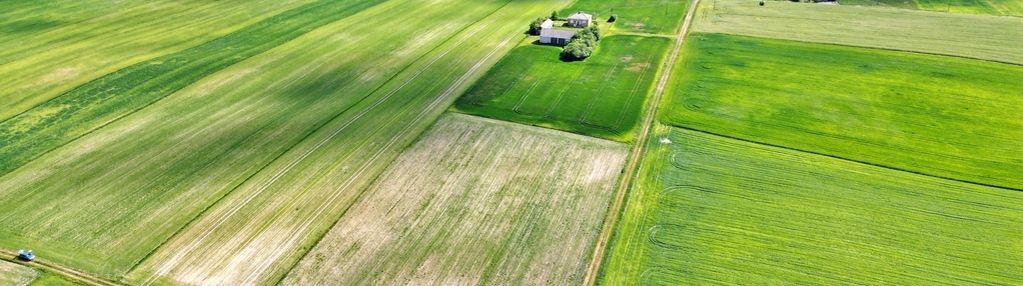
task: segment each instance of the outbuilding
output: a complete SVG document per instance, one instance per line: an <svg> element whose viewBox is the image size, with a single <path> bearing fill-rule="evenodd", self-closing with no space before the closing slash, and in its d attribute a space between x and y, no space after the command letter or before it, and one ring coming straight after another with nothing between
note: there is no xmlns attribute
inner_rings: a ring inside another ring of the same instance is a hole
<svg viewBox="0 0 1023 286"><path fill-rule="evenodd" d="M575 31L550 28L545 28L541 30L540 39L540 44L566 45L568 42L576 33Z"/></svg>
<svg viewBox="0 0 1023 286"><path fill-rule="evenodd" d="M592 21L593 15L581 12L577 12L570 15L567 19L567 24L573 27L584 28L589 26Z"/></svg>

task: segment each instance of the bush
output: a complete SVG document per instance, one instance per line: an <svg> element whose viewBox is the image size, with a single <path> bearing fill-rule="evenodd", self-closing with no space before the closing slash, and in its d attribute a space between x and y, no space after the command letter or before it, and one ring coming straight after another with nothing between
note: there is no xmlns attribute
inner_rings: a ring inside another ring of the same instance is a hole
<svg viewBox="0 0 1023 286"><path fill-rule="evenodd" d="M600 39L600 30L595 26L591 26L580 31L572 38L561 53L561 57L563 60L570 61L582 60L587 58L592 55L593 50L596 46Z"/></svg>
<svg viewBox="0 0 1023 286"><path fill-rule="evenodd" d="M565 48L560 55L563 60L571 61L582 60L589 57L592 53L592 47L586 45L580 41L573 40L567 44Z"/></svg>
<svg viewBox="0 0 1023 286"><path fill-rule="evenodd" d="M586 28L581 32L583 33L587 33L591 34L598 42L601 38L601 34L600 29L596 26L591 26Z"/></svg>
<svg viewBox="0 0 1023 286"><path fill-rule="evenodd" d="M613 14L608 18L607 22L610 23L616 22L617 18L617 15L615 14Z"/></svg>

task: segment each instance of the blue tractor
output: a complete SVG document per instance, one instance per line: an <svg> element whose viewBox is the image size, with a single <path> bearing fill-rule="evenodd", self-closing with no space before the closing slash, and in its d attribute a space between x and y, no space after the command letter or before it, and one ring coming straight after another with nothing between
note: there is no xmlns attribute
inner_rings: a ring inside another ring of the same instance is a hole
<svg viewBox="0 0 1023 286"><path fill-rule="evenodd" d="M32 252L32 250L23 250L23 249L18 251L18 259L25 261L33 261L35 257L35 256Z"/></svg>

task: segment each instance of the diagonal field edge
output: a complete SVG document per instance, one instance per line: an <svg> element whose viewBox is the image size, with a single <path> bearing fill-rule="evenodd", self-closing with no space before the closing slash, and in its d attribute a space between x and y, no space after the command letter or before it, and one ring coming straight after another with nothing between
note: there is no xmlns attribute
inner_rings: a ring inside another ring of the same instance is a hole
<svg viewBox="0 0 1023 286"><path fill-rule="evenodd" d="M885 169L889 170L902 172L950 181L1005 190L1023 192L1023 189L1015 187L990 184L977 182L961 179L938 175L930 174L924 172L918 171L860 160L854 159L818 152L769 143L756 141L729 135L704 130L696 129L691 127L675 125L667 125L672 127L729 139L755 144L815 155L866 165Z"/></svg>
<svg viewBox="0 0 1023 286"><path fill-rule="evenodd" d="M0 122L0 176L5 175L39 157L150 105L186 87L211 74L276 47L317 28L339 20L382 2L384 0L366 0L356 3L322 0L288 10L208 42L174 53L138 63L93 80L61 94L12 117Z"/></svg>
<svg viewBox="0 0 1023 286"><path fill-rule="evenodd" d="M657 84L649 101L645 107L644 113L639 131L635 140L635 144L627 158L619 184L615 191L613 200L610 204L599 235L591 254L591 259L584 277L583 285L587 286L596 285L601 275L606 256L611 255L607 250L610 241L614 238L615 226L623 209L624 203L627 198L626 194L632 189L633 180L639 175L639 171L642 167L641 161L645 152L650 131L655 125L659 105L680 55L700 0L693 0L688 4L687 11L677 32L675 41L659 72L654 75L658 76Z"/></svg>
<svg viewBox="0 0 1023 286"><path fill-rule="evenodd" d="M237 184L183 225L129 269L128 273L136 271L137 267L150 258L158 250L171 239L177 236L184 230L195 223L201 217L202 217L229 195L256 176L264 171L287 154L293 149L310 138L328 124L339 118L352 109L359 106L364 102L373 94L377 93L398 77L413 66L422 61L448 43L455 40L454 36L439 43L432 48L413 59L396 71L393 76L389 78L370 91L346 108L339 110L335 115L324 121L304 135L293 144L283 150L277 155ZM510 3L510 1L488 14L481 17L475 21L471 22L455 32L455 34L459 34L478 23L488 18ZM288 272L294 267L288 267ZM283 275L278 281L284 279Z"/></svg>

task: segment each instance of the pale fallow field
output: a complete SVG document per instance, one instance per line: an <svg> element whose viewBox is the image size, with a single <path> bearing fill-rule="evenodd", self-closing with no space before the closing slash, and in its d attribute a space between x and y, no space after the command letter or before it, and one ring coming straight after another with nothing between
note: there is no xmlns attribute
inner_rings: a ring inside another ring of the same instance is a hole
<svg viewBox="0 0 1023 286"><path fill-rule="evenodd" d="M581 283L582 275L625 157L627 145L558 131L459 114L447 114L391 165L337 224L285 279L283 285L511 285L568 285Z"/></svg>

